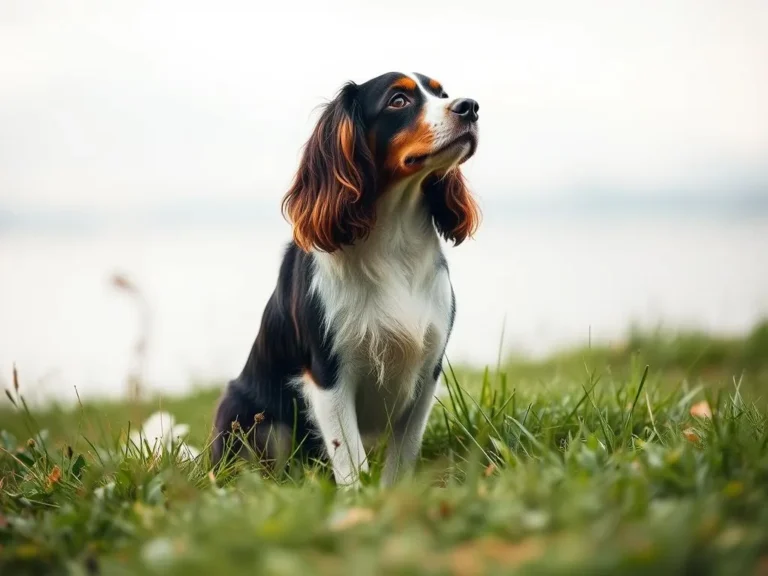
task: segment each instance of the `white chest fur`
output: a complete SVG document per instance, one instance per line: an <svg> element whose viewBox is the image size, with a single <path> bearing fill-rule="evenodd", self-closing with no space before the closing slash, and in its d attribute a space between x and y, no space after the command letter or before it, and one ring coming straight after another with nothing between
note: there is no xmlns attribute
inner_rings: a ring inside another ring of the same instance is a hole
<svg viewBox="0 0 768 576"><path fill-rule="evenodd" d="M328 332L332 339L334 351L339 357L344 384L356 387L358 418L362 432L379 432L389 418L396 417L413 398L419 378L431 374L443 350L449 327L451 311L451 288L446 268L441 265L442 256L438 239L428 219L422 214L381 223L366 241L352 248L330 254L316 253L313 289L323 304Z"/></svg>

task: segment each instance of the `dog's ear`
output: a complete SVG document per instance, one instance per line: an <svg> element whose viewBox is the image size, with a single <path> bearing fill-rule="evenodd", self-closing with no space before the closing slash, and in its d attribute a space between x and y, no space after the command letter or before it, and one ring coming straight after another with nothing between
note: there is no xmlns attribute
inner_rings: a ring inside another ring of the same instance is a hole
<svg viewBox="0 0 768 576"><path fill-rule="evenodd" d="M467 238L472 236L480 223L481 215L480 210L459 169L455 168L444 174L436 174L431 176L425 181L423 186L428 206L438 233L446 239L452 241L454 245L459 245Z"/></svg>
<svg viewBox="0 0 768 576"><path fill-rule="evenodd" d="M307 251L314 248L328 253L367 236L374 222L376 171L373 157L367 145L360 108L356 98L358 86L349 82L340 91L336 98L325 107L312 134L305 146L300 164L291 187L283 199L283 212L292 223L294 240L298 246Z"/></svg>

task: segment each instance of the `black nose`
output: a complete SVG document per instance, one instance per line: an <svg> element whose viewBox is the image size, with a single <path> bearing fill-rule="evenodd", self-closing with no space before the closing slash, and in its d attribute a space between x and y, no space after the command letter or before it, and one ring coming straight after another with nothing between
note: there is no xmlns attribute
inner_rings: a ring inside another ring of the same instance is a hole
<svg viewBox="0 0 768 576"><path fill-rule="evenodd" d="M451 104L450 109L451 111L459 116L465 121L474 122L478 120L479 104L474 100L466 98L458 99Z"/></svg>

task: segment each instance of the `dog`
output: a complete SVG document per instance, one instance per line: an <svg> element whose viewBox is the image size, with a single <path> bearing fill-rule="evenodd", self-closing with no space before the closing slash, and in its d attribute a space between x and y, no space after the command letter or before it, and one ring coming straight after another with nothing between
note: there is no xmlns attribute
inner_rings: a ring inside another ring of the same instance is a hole
<svg viewBox="0 0 768 576"><path fill-rule="evenodd" d="M361 475L369 472L367 450L386 433L390 435L380 481L387 486L416 466L455 316L455 297L440 238L457 246L475 233L480 221L480 210L459 168L475 153L478 142L478 102L467 98L450 98L439 82L424 75L389 72L360 84L348 81L323 110L303 150L298 170L282 204L283 214L292 225L293 236L283 256L275 289L263 312L260 327L241 374L227 385L216 410L212 461L216 464L227 454L244 455L246 441L263 462L285 463L298 440L302 452L329 460L337 487L359 487Z"/></svg>

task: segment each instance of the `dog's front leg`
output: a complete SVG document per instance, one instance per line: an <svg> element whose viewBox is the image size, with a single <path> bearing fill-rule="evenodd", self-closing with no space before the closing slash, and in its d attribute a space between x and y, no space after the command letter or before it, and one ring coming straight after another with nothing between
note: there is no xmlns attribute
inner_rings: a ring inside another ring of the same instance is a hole
<svg viewBox="0 0 768 576"><path fill-rule="evenodd" d="M313 384L307 394L315 421L321 433L328 455L331 459L334 475L337 485L354 489L360 485L360 472L368 472L368 464L358 426L355 404L355 388L348 380L340 379L331 388L325 389Z"/></svg>
<svg viewBox="0 0 768 576"><path fill-rule="evenodd" d="M409 472L413 467L419 455L429 415L434 402L437 380L429 370L421 376L416 396L412 404L394 424L391 438L387 447L386 457L381 481L384 486L392 485L401 474Z"/></svg>

